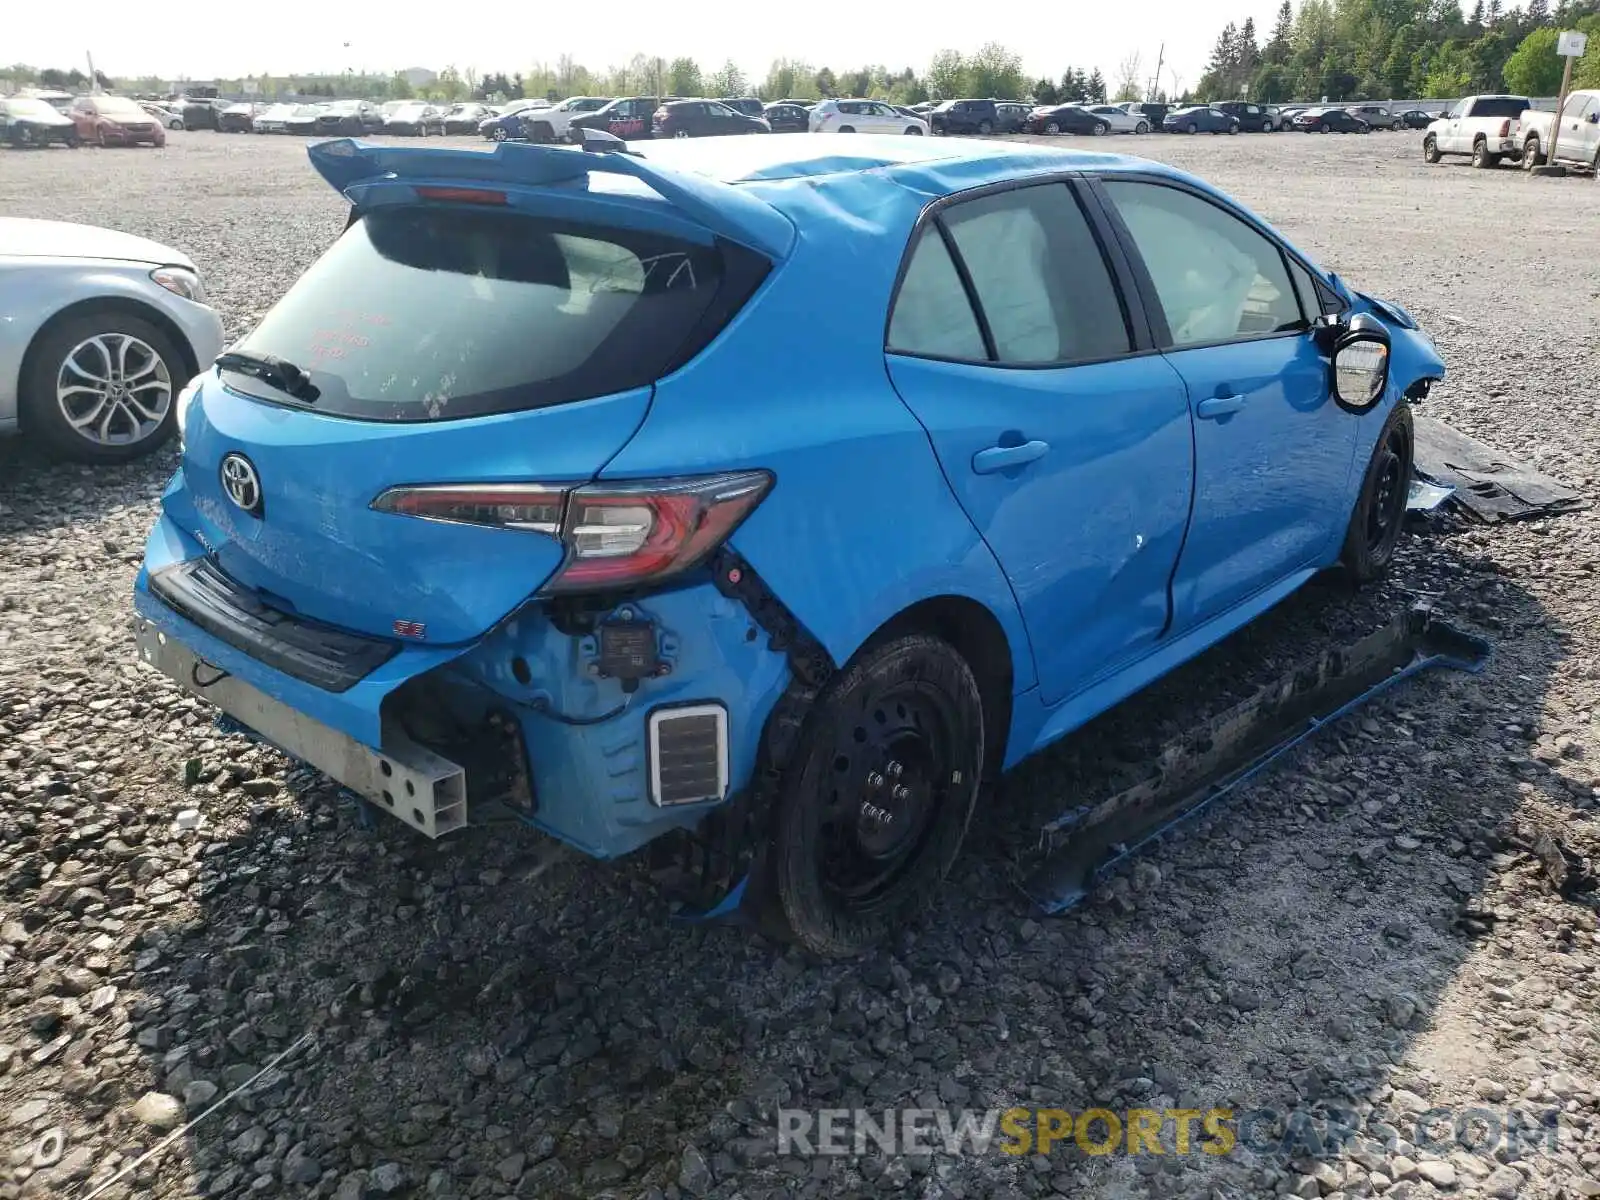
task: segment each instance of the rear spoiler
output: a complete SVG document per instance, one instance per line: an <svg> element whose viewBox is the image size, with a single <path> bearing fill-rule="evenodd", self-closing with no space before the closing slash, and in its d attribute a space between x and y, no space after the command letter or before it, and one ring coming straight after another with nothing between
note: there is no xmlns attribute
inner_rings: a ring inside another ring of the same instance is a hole
<svg viewBox="0 0 1600 1200"><path fill-rule="evenodd" d="M453 182L543 187L584 181L594 172L626 176L639 180L688 218L717 235L777 260L787 257L795 240L795 228L779 211L742 189L695 173L671 170L636 155L500 141L491 152L372 145L345 137L311 145L307 150L313 166L332 187L354 201L349 192L362 184L382 181Z"/></svg>

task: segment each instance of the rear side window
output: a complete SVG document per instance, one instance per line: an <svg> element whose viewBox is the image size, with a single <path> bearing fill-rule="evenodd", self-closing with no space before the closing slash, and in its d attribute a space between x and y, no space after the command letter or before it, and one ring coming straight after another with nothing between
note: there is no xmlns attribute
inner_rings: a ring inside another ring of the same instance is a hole
<svg viewBox="0 0 1600 1200"><path fill-rule="evenodd" d="M1004 191L953 206L943 217L967 269L990 330L999 362L1031 365L1100 359L1127 352L1131 346L1118 297L1090 227L1066 184L1051 184Z"/></svg>
<svg viewBox="0 0 1600 1200"><path fill-rule="evenodd" d="M958 267L935 226L924 230L908 265L891 318L888 348L892 351L971 361L997 361L1007 365L1042 366L1112 358L1131 349L1120 301L1090 227L1067 185L1054 183L997 192L951 206L939 218L961 260ZM989 344L971 304L974 298L986 324ZM970 299L960 273L963 268L971 285Z"/></svg>
<svg viewBox="0 0 1600 1200"><path fill-rule="evenodd" d="M1478 99L1472 103L1471 116L1475 118L1508 118L1517 119L1531 106L1526 99L1518 97L1490 97Z"/></svg>
<svg viewBox="0 0 1600 1200"><path fill-rule="evenodd" d="M439 420L542 407L622 391L650 383L697 351L737 309L766 272L766 262L735 247L708 247L667 237L481 209L382 207L362 217L305 273L236 349L279 356L305 369L320 393L313 407L319 412L385 421ZM259 395L263 385L248 377L230 377L230 384Z"/></svg>

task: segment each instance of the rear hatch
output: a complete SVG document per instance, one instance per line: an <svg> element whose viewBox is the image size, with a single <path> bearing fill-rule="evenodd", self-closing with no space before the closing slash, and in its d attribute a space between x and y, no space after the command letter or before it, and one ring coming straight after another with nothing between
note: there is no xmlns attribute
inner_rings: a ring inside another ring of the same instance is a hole
<svg viewBox="0 0 1600 1200"><path fill-rule="evenodd" d="M602 197L588 193L586 173L616 156L502 143L495 154L359 147L318 166L359 205L345 234L232 351L257 361L209 372L184 416L183 488L168 492L167 514L206 547L222 570L273 608L344 629L451 644L478 637L533 593L564 561L556 511L504 511L504 485L550 485L557 491L590 481L627 442L645 418L656 379L699 351L741 307L782 249L759 214L749 231L703 201L711 180L655 181L675 198L667 204L642 189ZM462 520L431 519L373 508L383 492L420 486L458 490ZM284 360L304 372L303 379L258 368ZM622 174L662 175L631 158ZM465 170L483 180L468 188L448 176Z"/></svg>

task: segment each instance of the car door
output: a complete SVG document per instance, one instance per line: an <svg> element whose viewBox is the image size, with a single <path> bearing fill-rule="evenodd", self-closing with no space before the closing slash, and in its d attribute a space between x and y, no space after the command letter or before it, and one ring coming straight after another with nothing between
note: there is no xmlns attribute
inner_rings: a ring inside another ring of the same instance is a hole
<svg viewBox="0 0 1600 1200"><path fill-rule="evenodd" d="M1444 118L1445 122L1442 133L1436 135L1436 145L1440 151L1456 153L1463 151L1461 130L1467 103L1463 101L1452 107Z"/></svg>
<svg viewBox="0 0 1600 1200"><path fill-rule="evenodd" d="M1192 518L1173 584L1173 633L1180 633L1301 572L1328 563L1346 527L1358 420L1331 399L1329 367L1310 330L1324 297L1307 271L1280 243L1217 198L1168 179L1108 176L1101 181L1102 192L1127 231L1154 335L1186 385L1195 423L1195 498Z"/></svg>
<svg viewBox="0 0 1600 1200"><path fill-rule="evenodd" d="M904 118L889 105L885 103L879 102L872 105L875 118L875 132L884 133L900 133L906 123Z"/></svg>
<svg viewBox="0 0 1600 1200"><path fill-rule="evenodd" d="M1577 138L1582 149L1577 161L1593 165L1597 160L1597 149L1600 149L1600 95L1590 91L1586 96L1584 106L1577 119Z"/></svg>
<svg viewBox="0 0 1600 1200"><path fill-rule="evenodd" d="M957 199L926 220L912 247L892 311L886 343L889 374L896 390L927 431L953 492L1007 575L1026 623L1044 702L1056 703L1154 646L1169 623L1169 584L1183 540L1192 496L1193 430L1182 379L1151 344L1138 309L1125 306L1128 283L1119 251L1108 257L1071 183L1045 182Z"/></svg>
<svg viewBox="0 0 1600 1200"><path fill-rule="evenodd" d="M1580 92L1568 97L1558 118L1560 126L1556 149L1559 158L1573 162L1588 163L1592 158L1592 145L1585 132L1593 127L1588 125L1585 115L1592 103L1591 95Z"/></svg>

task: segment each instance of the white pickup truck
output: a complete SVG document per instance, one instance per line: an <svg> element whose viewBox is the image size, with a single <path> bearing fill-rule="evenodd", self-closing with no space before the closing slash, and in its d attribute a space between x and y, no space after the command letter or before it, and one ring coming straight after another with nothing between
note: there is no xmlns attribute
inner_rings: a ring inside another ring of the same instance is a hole
<svg viewBox="0 0 1600 1200"><path fill-rule="evenodd" d="M1570 92L1560 114L1530 109L1522 114L1520 122L1521 162L1528 169L1548 161L1553 130L1559 120L1559 137L1555 139L1555 161L1591 169L1600 175L1600 90L1588 89Z"/></svg>
<svg viewBox="0 0 1600 1200"><path fill-rule="evenodd" d="M1426 162L1437 163L1445 154L1470 155L1474 167L1485 168L1497 166L1503 158L1518 158L1523 146L1518 139L1521 117L1532 105L1527 97L1507 95L1477 95L1463 98L1444 116L1428 125L1422 142Z"/></svg>
<svg viewBox="0 0 1600 1200"><path fill-rule="evenodd" d="M567 98L548 108L522 114L522 125L526 138L538 144L566 142L572 120L581 115L598 110L611 102L610 98L576 96Z"/></svg>

